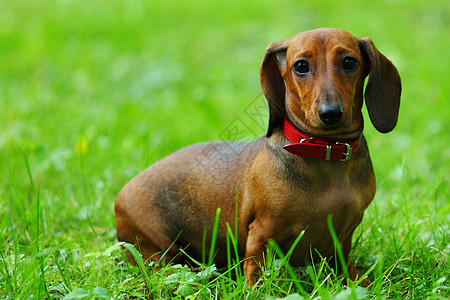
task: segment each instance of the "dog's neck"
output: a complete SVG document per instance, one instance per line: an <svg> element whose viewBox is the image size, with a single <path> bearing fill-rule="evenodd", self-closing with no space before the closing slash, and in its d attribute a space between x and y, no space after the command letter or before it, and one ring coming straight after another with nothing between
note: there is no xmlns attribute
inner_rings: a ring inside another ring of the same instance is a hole
<svg viewBox="0 0 450 300"><path fill-rule="evenodd" d="M285 118L283 122L282 131L284 135L291 143L282 147L294 155L316 158L327 160L337 160L346 161L350 159L353 153L355 153L359 147L361 140L361 136L355 139L336 139L314 136L302 132L297 129Z"/></svg>

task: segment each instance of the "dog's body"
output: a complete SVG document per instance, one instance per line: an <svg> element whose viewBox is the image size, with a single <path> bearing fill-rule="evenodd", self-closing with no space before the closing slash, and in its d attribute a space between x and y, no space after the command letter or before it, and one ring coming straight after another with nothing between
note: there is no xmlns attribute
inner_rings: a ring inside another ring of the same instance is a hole
<svg viewBox="0 0 450 300"><path fill-rule="evenodd" d="M361 221L365 209L373 199L375 192L375 179L366 142L362 134L363 125L362 112L364 78L370 73L366 94L366 102L372 122L380 132L389 132L396 125L400 95L400 78L393 64L379 53L368 38L358 40L346 32L333 29L319 29L299 34L292 38L269 45L261 67L261 82L270 107L269 129L266 137L247 143L212 142L193 145L182 149L160 160L130 181L119 194L115 205L118 240L138 244L144 256L157 261L167 248L166 259L182 260L182 256L177 256L180 246L191 256L200 260L203 251L209 252L208 245L203 249L203 232L206 227L209 238L213 227L216 209L221 208L220 222L217 240L215 262L220 265L226 264L226 223L235 231L237 205L238 254L246 258L244 270L251 285L258 276L258 263L263 263L263 254L269 240L274 240L286 252L302 230L306 232L292 254L290 261L292 265L302 265L315 254L316 249L324 258L334 255L333 243L327 223L327 216L331 214L334 228L342 245L344 254L348 260L351 247L352 234ZM282 148L291 141L286 137L283 124L286 118L295 128L319 138L326 137L335 141L359 140L360 145L348 161L333 161L295 155ZM357 271L350 265L349 270L353 279L357 277Z"/></svg>

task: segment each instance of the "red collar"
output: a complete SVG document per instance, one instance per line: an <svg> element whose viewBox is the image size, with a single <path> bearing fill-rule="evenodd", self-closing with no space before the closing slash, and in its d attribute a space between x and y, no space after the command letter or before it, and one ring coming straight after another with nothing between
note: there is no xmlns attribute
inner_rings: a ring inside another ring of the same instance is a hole
<svg viewBox="0 0 450 300"><path fill-rule="evenodd" d="M360 145L361 137L351 140L338 140L321 137L316 137L300 132L286 119L284 119L283 128L282 130L287 139L293 143L283 146L284 149L296 155L329 160L337 160L346 161L350 159L352 154L356 152Z"/></svg>

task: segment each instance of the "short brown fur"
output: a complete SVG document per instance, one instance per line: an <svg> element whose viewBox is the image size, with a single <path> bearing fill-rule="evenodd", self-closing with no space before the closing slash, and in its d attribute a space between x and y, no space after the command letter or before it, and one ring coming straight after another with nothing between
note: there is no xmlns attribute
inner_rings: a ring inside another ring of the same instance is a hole
<svg viewBox="0 0 450 300"><path fill-rule="evenodd" d="M396 126L401 88L400 78L394 65L377 50L369 38L358 39L343 30L323 28L299 34L290 39L270 44L261 64L261 84L269 103L270 117L267 135L253 142L245 143L213 142L188 146L158 161L131 180L118 195L115 205L118 240L138 244L144 257L159 261L162 252L170 248L164 259L185 262L182 256L177 256L179 247L187 247L186 252L197 259L201 259L204 227L211 234L216 209L220 207L221 213L215 262L220 265L226 265L226 223L234 230L236 198L238 207L238 253L245 259L244 270L250 285L259 278L259 264L263 264L263 254L269 240L274 240L286 252L302 230L306 232L293 252L290 262L296 266L304 265L317 250L326 258L335 254L327 223L327 215L333 214L333 225L343 248L345 259L349 259L352 235L375 194L375 179L366 142L363 136L360 147L348 162L330 161L293 155L281 147L289 143L280 129L285 116L297 129L310 134L340 139L356 138L362 135L363 125L362 108L365 76L370 75L364 97L373 125L381 132L388 132ZM332 126L325 124L318 115L319 107L331 104L341 105L343 110L342 120ZM308 76L300 76L293 71L293 63L300 59L307 60L311 69ZM343 72L342 59L348 56L354 57L358 63L354 72ZM352 279L358 278L358 272L351 263L348 269Z"/></svg>

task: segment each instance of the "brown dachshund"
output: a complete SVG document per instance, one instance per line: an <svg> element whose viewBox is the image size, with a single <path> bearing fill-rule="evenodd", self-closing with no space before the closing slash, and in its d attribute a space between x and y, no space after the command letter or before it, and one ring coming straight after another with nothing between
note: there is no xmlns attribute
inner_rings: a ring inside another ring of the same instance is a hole
<svg viewBox="0 0 450 300"><path fill-rule="evenodd" d="M190 257L201 260L202 252L209 253L209 248L203 249L203 232L207 229L207 238L211 237L216 209L221 207L221 213L214 262L219 265L227 264L226 243L226 223L235 231L236 204L238 211L237 223L238 253L245 259L244 270L250 285L259 278L259 264L263 264L263 255L269 240L274 240L284 251L288 250L301 231L306 231L291 256L290 263L295 266L303 265L318 253L325 257L334 256L334 246L327 223L327 216L331 214L333 225L348 262L352 241L352 234L362 219L364 211L373 199L375 192L375 179L367 145L363 134L363 117L361 112L365 77L369 76L365 92L365 99L371 121L377 130L384 133L391 131L396 126L400 101L401 83L397 68L376 49L370 38L358 39L343 30L323 28L297 34L293 38L272 43L267 48L260 70L262 88L269 104L270 114L267 135L255 141L246 143L212 142L202 143L183 148L153 164L130 181L119 193L115 205L118 240L137 244L144 257L157 261L165 251L165 259L185 262L178 249L183 247ZM349 263L350 278L357 279L358 271ZM198 159L205 156L205 152L212 153L216 159Z"/></svg>

